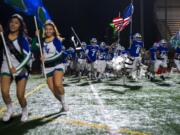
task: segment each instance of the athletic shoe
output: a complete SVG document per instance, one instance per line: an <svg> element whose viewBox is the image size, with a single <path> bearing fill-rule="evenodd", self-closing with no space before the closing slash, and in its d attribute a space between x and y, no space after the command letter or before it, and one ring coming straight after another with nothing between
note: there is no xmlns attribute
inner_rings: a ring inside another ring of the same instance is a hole
<svg viewBox="0 0 180 135"><path fill-rule="evenodd" d="M28 112L29 111L25 110L23 112L22 110L21 122L27 122L28 120Z"/></svg>
<svg viewBox="0 0 180 135"><path fill-rule="evenodd" d="M155 81L155 78L154 77L150 77L150 81L153 82Z"/></svg>
<svg viewBox="0 0 180 135"><path fill-rule="evenodd" d="M160 77L164 82L165 78L163 75L161 76Z"/></svg>
<svg viewBox="0 0 180 135"><path fill-rule="evenodd" d="M4 123L5 122L8 122L11 118L13 114L13 111L12 110L8 110L7 113L6 111L2 119Z"/></svg>

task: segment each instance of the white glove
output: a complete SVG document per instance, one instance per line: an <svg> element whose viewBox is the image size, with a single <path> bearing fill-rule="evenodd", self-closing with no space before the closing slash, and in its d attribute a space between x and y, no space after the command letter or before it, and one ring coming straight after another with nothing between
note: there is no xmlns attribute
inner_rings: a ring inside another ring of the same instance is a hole
<svg viewBox="0 0 180 135"><path fill-rule="evenodd" d="M75 37L73 35L71 38L72 42L75 42Z"/></svg>

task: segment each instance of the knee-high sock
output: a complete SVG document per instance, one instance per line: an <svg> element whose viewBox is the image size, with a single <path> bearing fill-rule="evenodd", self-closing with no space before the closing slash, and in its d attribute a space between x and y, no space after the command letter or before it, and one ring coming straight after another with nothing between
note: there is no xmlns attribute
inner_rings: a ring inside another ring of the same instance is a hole
<svg viewBox="0 0 180 135"><path fill-rule="evenodd" d="M61 103L63 107L65 104L65 95L57 95L56 97Z"/></svg>
<svg viewBox="0 0 180 135"><path fill-rule="evenodd" d="M7 110L8 112L12 112L13 111L13 107L12 103L5 105L7 106Z"/></svg>

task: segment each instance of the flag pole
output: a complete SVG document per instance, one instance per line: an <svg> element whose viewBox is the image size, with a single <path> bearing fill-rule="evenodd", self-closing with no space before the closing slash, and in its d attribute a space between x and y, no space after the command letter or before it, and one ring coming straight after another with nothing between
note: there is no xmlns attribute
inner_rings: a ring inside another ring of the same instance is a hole
<svg viewBox="0 0 180 135"><path fill-rule="evenodd" d="M129 44L130 42L130 49L132 45L132 40L133 28L133 16L131 16L130 31L130 35L129 39L130 37L129 42L130 40ZM133 5L133 0L131 0L131 4ZM133 13L133 10L132 11Z"/></svg>
<svg viewBox="0 0 180 135"><path fill-rule="evenodd" d="M82 46L82 43L80 39L76 33L73 27L71 27L71 29L73 33L77 39L81 46Z"/></svg>
<svg viewBox="0 0 180 135"><path fill-rule="evenodd" d="M39 45L41 58L44 56L43 53L41 43L40 36L38 32L37 35ZM47 81L47 77L45 71L45 67L44 60L42 60L42 64L43 72L45 78ZM36 16L34 16L34 20L36 29L37 32L38 30L38 26Z"/></svg>
<svg viewBox="0 0 180 135"><path fill-rule="evenodd" d="M120 45L120 39L121 41L120 35L121 37L121 31L119 29L118 34L118 42ZM121 17L121 13L119 11L119 19Z"/></svg>
<svg viewBox="0 0 180 135"><path fill-rule="evenodd" d="M144 2L145 1L141 0L141 5L140 3L141 11L141 29L142 39L144 43L144 5L143 7L144 3ZM143 48L144 46L144 45L143 43Z"/></svg>
<svg viewBox="0 0 180 135"><path fill-rule="evenodd" d="M0 32L2 39L5 51L7 57L7 61L9 65L10 69L11 68L13 67L9 56L8 54L6 41L5 40L3 32Z"/></svg>
<svg viewBox="0 0 180 135"><path fill-rule="evenodd" d="M6 56L7 57L7 61L10 69L13 67L12 62L11 63L10 57L7 50L7 46L3 32L0 32L0 33L4 47ZM13 78L15 75L16 74L12 74Z"/></svg>

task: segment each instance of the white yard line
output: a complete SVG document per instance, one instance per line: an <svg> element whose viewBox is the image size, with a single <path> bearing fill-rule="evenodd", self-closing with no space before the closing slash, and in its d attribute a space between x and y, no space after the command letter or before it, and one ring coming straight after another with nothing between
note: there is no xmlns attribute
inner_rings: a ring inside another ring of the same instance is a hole
<svg viewBox="0 0 180 135"><path fill-rule="evenodd" d="M98 92L94 87L92 83L88 80L87 80L92 91L94 96L96 97L94 98L98 101L97 102L99 105L100 112L104 120L106 125L109 127L108 130L109 134L112 135L120 135L122 134L118 133L118 128L116 123L115 123L110 115L110 112L108 112L103 103L102 100L98 94Z"/></svg>

